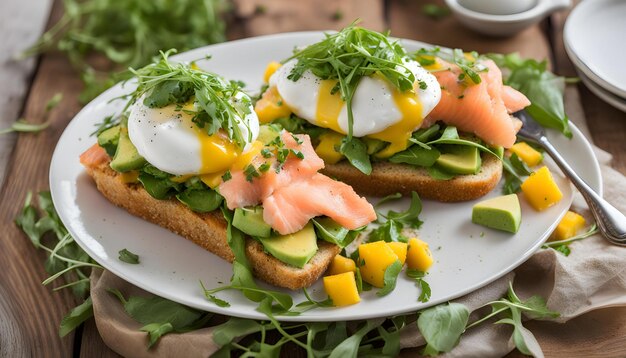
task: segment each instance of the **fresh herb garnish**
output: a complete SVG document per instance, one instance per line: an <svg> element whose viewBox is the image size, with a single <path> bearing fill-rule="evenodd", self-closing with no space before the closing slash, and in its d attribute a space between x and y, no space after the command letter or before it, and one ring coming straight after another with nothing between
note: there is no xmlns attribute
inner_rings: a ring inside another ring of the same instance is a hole
<svg viewBox="0 0 626 358"><path fill-rule="evenodd" d="M292 57L285 59L284 63L296 58L297 62L288 76L289 80L297 81L307 70L311 70L313 74L325 80L337 80L337 85L332 89L333 93L339 92L342 99L346 102L348 118L348 140L352 139L353 122L352 99L361 78L377 73L381 75L395 87L402 92L412 90L415 77L412 72L405 67L404 62L407 57L405 50L397 41L391 41L386 33L381 33L365 29L357 26L358 20L335 34L327 34L325 39L296 52Z"/></svg>
<svg viewBox="0 0 626 358"><path fill-rule="evenodd" d="M232 175L230 171L231 170L227 170L222 176L223 177L221 177L224 182L228 181L228 180L232 179Z"/></svg>
<svg viewBox="0 0 626 358"><path fill-rule="evenodd" d="M423 222L418 218L422 208L421 201L417 193L413 191L411 194L411 201L408 209L402 212L388 211L388 214L383 214L377 211L379 223L383 217L385 220L380 226L370 232L367 239L368 242L380 241L393 242L408 242L408 238L403 235L402 232L403 228L408 227L416 229L420 227ZM384 198L381 203L400 198L399 196L395 195Z"/></svg>
<svg viewBox="0 0 626 358"><path fill-rule="evenodd" d="M427 342L426 346L422 352L423 355L435 356L442 352L449 352L458 344L461 334L465 331L470 312L466 306L458 303L451 302L422 310L417 320L417 325L421 333Z"/></svg>
<svg viewBox="0 0 626 358"><path fill-rule="evenodd" d="M416 284L420 289L420 294L418 297L418 301L423 303L427 302L430 298L431 294L431 289L429 284L423 279L426 274L425 272L414 269L407 269L406 273L408 277L415 280Z"/></svg>
<svg viewBox="0 0 626 358"><path fill-rule="evenodd" d="M519 192L523 181L523 177L530 175L533 171L514 153L509 157L504 156L502 159L504 170L504 174L505 180L503 188L503 194L511 194Z"/></svg>
<svg viewBox="0 0 626 358"><path fill-rule="evenodd" d="M13 132L28 133L37 133L42 131L49 127L50 123L48 118L51 111L59 105L63 98L63 93L56 93L46 104L44 110L44 122L35 124L29 123L23 118L17 120L8 128L0 130L0 135Z"/></svg>
<svg viewBox="0 0 626 358"><path fill-rule="evenodd" d="M244 170L244 173L248 182L252 182L254 178L256 178L260 177L260 174L254 166L253 164L249 164Z"/></svg>
<svg viewBox="0 0 626 358"><path fill-rule="evenodd" d="M383 283L384 281L384 286L376 294L380 297L384 296L390 293L395 289L398 276L402 269L401 261L397 260L394 262L385 269Z"/></svg>
<svg viewBox="0 0 626 358"><path fill-rule="evenodd" d="M136 70L130 70L137 78L138 84L137 88L132 94L128 106L142 98L145 106L152 107L163 107L170 104L184 104L193 97L198 109L194 111L186 111L193 115L192 121L199 127L205 129L208 135L213 135L220 129L224 130L227 134L241 149L247 141L251 141L251 133L248 129L248 138L244 138L239 124L243 123L248 128L248 124L244 119L251 111L250 107L251 103L247 96L239 96L241 89L236 82L228 82L214 74L195 69L186 64L169 62L168 56L176 51L170 50L166 52L161 52L158 61Z"/></svg>
<svg viewBox="0 0 626 358"><path fill-rule="evenodd" d="M149 336L148 348L152 347L163 335L173 332L184 332L200 328L206 324L213 314L194 309L172 301L156 296L149 297L131 296L126 299L122 293L116 289L109 289L108 291L117 297L123 305L128 315L140 323L144 325L140 330L147 332Z"/></svg>
<svg viewBox="0 0 626 358"><path fill-rule="evenodd" d="M139 264L139 256L124 248L124 249L120 250L118 259L121 261L131 264Z"/></svg>

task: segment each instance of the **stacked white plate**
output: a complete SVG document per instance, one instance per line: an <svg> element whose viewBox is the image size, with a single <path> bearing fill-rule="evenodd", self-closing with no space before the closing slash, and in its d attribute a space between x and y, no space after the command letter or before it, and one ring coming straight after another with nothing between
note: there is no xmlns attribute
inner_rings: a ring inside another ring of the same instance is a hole
<svg viewBox="0 0 626 358"><path fill-rule="evenodd" d="M582 81L592 92L605 101L615 107L626 112L626 0L582 0L571 13L566 21L564 33L564 42L567 53L574 64Z"/></svg>

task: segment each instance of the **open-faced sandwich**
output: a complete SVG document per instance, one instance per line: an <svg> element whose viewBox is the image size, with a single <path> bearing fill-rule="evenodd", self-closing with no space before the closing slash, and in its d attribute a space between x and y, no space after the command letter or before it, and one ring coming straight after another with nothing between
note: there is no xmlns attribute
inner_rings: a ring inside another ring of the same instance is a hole
<svg viewBox="0 0 626 358"><path fill-rule="evenodd" d="M313 149L309 136L260 126L249 97L241 91L239 85L198 69L194 65L169 63L166 53L160 60L135 72L138 84L118 122L100 130L97 143L81 155L80 160L100 191L108 200L132 213L181 235L226 260L233 261L236 255L227 234L234 227L246 234L245 251L251 270L256 276L274 285L294 289L311 286L327 268L332 259L356 236L357 230L377 218L373 207L349 186L317 172L325 165Z"/></svg>
<svg viewBox="0 0 626 358"><path fill-rule="evenodd" d="M409 55L400 44L386 35L358 27L353 24L337 33L328 35L322 41L296 50L293 56L268 66L265 76L267 88L254 106L261 123L276 123L296 133L306 133L311 136L317 153L327 164L323 172L353 186L359 193L382 196L398 192L406 194L416 190L422 197L445 201L458 201L475 199L491 191L502 177L502 149L512 147L521 123L510 115L529 105L529 100L520 92L503 84L501 71L491 60L458 50L452 51L424 50Z"/></svg>

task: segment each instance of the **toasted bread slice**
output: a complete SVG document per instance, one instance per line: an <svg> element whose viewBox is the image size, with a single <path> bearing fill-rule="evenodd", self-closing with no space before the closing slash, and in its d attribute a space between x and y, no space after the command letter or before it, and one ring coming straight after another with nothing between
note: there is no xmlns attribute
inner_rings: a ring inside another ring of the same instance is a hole
<svg viewBox="0 0 626 358"><path fill-rule="evenodd" d="M501 179L503 166L500 160L492 155L483 153L481 171L473 175L461 175L449 180L438 180L431 177L426 169L405 164L398 164L387 162L376 162L372 164L373 168L371 175L365 175L346 161L331 165L327 165L322 171L326 175L344 182L350 185L359 193L363 195L384 196L396 193L407 195L415 190L421 197L446 202L466 201L478 198L493 190Z"/></svg>
<svg viewBox="0 0 626 358"><path fill-rule="evenodd" d="M94 180L98 189L109 201L133 214L182 236L209 251L230 262L234 261L234 256L227 242L226 231L227 223L219 211L207 213L196 213L183 204L174 199L164 200L158 200L149 195L140 184L128 184L123 182L120 174L112 170L106 162L93 167L87 167L87 172ZM312 285L325 271L334 257L340 252L340 248L336 245L323 241L318 241L318 252L302 269L286 264L265 252L262 244L252 238L246 238L246 254L253 270L254 275L270 284L295 290Z"/></svg>

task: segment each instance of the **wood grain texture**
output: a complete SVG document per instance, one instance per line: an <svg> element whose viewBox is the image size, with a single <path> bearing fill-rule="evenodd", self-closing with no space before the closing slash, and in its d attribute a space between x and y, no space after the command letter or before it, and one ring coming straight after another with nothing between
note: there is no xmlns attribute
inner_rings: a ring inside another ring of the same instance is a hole
<svg viewBox="0 0 626 358"><path fill-rule="evenodd" d="M23 108L24 100L29 88L36 63L34 58L23 60L15 60L15 56L24 50L38 38L43 31L50 14L51 0L3 0L0 4L0 33L2 37L0 44L0 89L0 129L7 128L18 118ZM0 135L0 185L1 187L7 172L6 167L16 140L16 134Z"/></svg>
<svg viewBox="0 0 626 358"><path fill-rule="evenodd" d="M3 295L3 300L7 301L13 315L7 318L17 329L24 343L8 356L17 357L27 356L44 357L70 356L74 349L74 335L70 334L63 339L59 338L58 329L61 319L76 303L70 292L51 292L51 287L45 287L40 284L47 276L43 268L44 252L38 252L13 222L20 210L27 192L48 189L48 171L52 151L62 131L69 120L78 109L78 105L65 100L59 109L53 112L50 118L53 124L42 134L21 134L17 137L15 149L10 154L7 169L8 175L0 192L0 262L5 263L0 271L0 281L3 291L10 293ZM73 76L69 64L59 56L45 56L41 62L31 88L24 110L23 115L34 123L42 122L45 103L55 93L59 91L75 94L81 85Z"/></svg>

